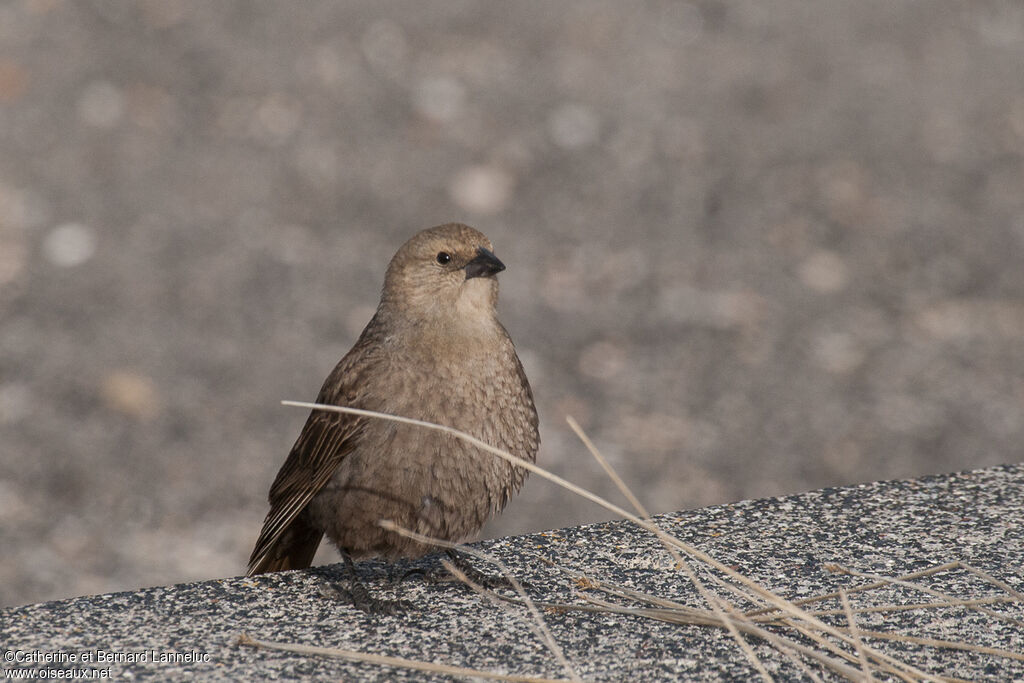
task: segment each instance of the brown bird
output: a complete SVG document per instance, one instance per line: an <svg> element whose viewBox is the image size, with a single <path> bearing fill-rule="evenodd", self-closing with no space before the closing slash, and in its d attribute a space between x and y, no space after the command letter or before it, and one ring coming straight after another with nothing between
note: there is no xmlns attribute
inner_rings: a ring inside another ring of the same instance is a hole
<svg viewBox="0 0 1024 683"><path fill-rule="evenodd" d="M485 235L464 224L447 224L418 232L399 249L388 266L379 307L354 346L340 361L323 384L316 402L390 413L454 427L529 461L534 461L539 444L538 419L530 386L509 336L495 315L499 284L494 275L505 269ZM449 435L415 426L347 414L313 410L269 492L270 509L249 561L248 575L308 567L325 533L351 567L352 557L380 556L390 559L421 556L432 548L380 528L379 519L390 519L402 527L445 540L459 541L477 532L523 483L526 471Z"/></svg>

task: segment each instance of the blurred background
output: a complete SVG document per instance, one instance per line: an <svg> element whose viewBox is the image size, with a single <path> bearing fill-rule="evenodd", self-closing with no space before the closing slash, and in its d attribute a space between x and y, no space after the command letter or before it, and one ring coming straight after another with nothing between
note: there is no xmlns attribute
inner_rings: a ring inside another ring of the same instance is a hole
<svg viewBox="0 0 1024 683"><path fill-rule="evenodd" d="M247 2L6 0L0 10L0 605L241 574L266 511L265 494L307 415L278 401L310 399L373 313L388 258L416 230L456 219L486 231L505 264L500 309L533 383L542 422L541 465L619 500L563 420L575 416L653 511L667 511L865 481L951 471L1021 460L1024 437L1024 11L1020 2L731 0L680 2ZM528 532L608 518L603 511L534 477L485 535Z"/></svg>

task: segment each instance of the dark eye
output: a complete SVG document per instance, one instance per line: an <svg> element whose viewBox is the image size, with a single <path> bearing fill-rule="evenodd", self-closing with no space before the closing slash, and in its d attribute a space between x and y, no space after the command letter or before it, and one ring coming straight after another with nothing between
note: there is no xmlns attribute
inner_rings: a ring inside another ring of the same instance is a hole
<svg viewBox="0 0 1024 683"><path fill-rule="evenodd" d="M444 265L448 264L451 260L451 256L449 253L442 251L437 254L436 259L437 263Z"/></svg>

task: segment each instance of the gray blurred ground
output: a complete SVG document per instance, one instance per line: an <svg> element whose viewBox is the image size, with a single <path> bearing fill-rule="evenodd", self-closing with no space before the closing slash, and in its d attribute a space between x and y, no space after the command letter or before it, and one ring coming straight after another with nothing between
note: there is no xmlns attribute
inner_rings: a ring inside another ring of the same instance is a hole
<svg viewBox="0 0 1024 683"><path fill-rule="evenodd" d="M873 1L534 2L78 2L7 0L0 13L0 605L241 573L265 511L265 492L306 416L277 401L310 398L373 312L386 260L412 231L458 219L485 230L504 262L501 311L532 379L543 423L542 465L602 492L612 491L564 423L566 413L577 418L655 512L868 480L919 475L1021 460L1024 439L1024 6L1017 2ZM535 477L487 534L537 531L606 517Z"/></svg>

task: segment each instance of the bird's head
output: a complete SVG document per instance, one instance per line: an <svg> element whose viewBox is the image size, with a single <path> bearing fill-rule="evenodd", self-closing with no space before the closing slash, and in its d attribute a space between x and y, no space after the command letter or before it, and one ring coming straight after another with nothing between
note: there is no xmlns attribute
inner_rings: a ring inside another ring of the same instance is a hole
<svg viewBox="0 0 1024 683"><path fill-rule="evenodd" d="M458 320L469 323L494 320L499 285L495 275L506 268L494 254L491 241L478 230L463 224L451 223L424 230L413 236L399 249L388 266L381 304L419 321L446 324Z"/></svg>

